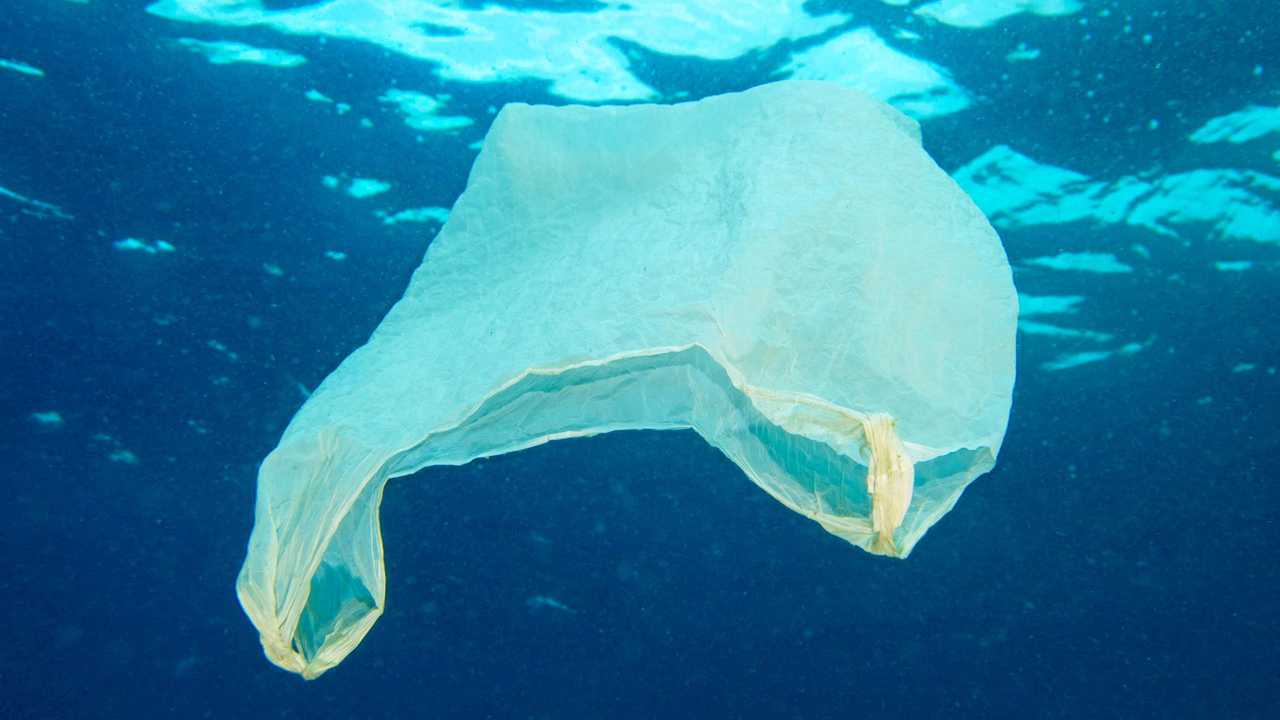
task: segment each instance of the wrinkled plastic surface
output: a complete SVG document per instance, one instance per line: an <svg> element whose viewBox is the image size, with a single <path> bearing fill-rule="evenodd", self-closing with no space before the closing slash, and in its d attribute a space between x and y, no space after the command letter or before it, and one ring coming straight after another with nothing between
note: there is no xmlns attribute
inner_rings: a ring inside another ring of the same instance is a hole
<svg viewBox="0 0 1280 720"><path fill-rule="evenodd" d="M995 233L968 197L922 150L917 124L880 102L835 84L790 81L686 104L587 108L508 105L498 114L462 195L405 292L366 345L351 354L302 407L260 469L255 525L237 590L272 662L311 678L337 664L356 646L383 610L385 580L378 510L386 480L433 465L462 463L559 439L625 429L693 428L771 496L851 543L877 553L904 557L976 476L992 468L1005 431L1014 379L1016 297L1006 257Z"/></svg>

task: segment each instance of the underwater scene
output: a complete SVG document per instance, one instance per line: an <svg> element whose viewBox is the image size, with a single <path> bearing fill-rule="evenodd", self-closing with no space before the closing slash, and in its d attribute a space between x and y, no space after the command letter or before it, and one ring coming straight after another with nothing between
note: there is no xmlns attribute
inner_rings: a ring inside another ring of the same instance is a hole
<svg viewBox="0 0 1280 720"><path fill-rule="evenodd" d="M1263 0L4 0L0 13L0 419L9 503L0 531L7 640L0 654L0 718L1280 718L1280 484L1280 8Z"/></svg>

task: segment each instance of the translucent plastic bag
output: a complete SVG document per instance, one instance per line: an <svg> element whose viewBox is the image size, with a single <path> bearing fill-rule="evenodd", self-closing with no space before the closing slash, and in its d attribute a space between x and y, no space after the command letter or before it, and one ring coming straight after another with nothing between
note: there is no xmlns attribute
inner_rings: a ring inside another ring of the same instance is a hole
<svg viewBox="0 0 1280 720"><path fill-rule="evenodd" d="M383 609L385 578L377 513L386 480L435 465L458 464L555 440L623 429L691 428L735 462L753 482L788 507L865 550L904 558L974 478L992 467L1005 431L1014 377L1016 297L1003 248L978 209L923 151L915 123L879 101L834 84L792 81L674 106L582 107L506 106L496 118L462 196L405 293L366 345L350 355L306 402L260 469L256 522L237 590L272 662L312 678L338 663L357 645Z"/></svg>

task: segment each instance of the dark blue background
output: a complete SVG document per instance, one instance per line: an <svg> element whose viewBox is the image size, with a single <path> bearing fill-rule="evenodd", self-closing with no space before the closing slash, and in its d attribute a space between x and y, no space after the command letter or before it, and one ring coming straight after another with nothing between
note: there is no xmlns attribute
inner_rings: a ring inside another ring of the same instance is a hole
<svg viewBox="0 0 1280 720"><path fill-rule="evenodd" d="M867 556L776 504L692 433L628 433L571 441L392 482L382 508L389 582L386 616L342 666L310 684L269 666L232 590L252 521L255 470L302 399L296 384L312 387L367 336L403 289L431 234L423 225L382 226L365 205L320 187L319 176L349 170L394 182L388 205L449 205L461 190L473 155L458 138L428 135L421 144L377 98L388 86L454 93L454 110L479 118L506 100L558 102L538 84L442 85L426 65L361 45L245 30L176 26L143 14L144 3L16 1L0 12L0 53L45 69L42 80L0 71L0 185L61 205L75 220L39 219L0 203L0 451L7 502L0 525L0 716L5 717L1046 717L1280 717L1277 539L1280 379L1264 370L1280 361L1276 270L1221 274L1205 269L1221 256L1279 260L1276 248L1208 241L1154 247L1149 267L1128 276L1017 276L1020 288L1100 298L1082 319L1092 327L1154 344L1137 355L1056 373L1036 367L1058 353L1052 341L1023 337L1011 428L997 469L974 485L905 563ZM1188 154L1186 136L1210 117L1278 98L1274 7L1265 1L1175 3L1111 3L1119 15L1089 21L1019 17L984 31L929 30L913 51L946 66L980 99L976 108L925 123L926 147L950 170L1000 142L1041 160L1105 177L1214 165L1212 156ZM639 76L660 90L711 94L762 83L791 45L728 64L657 56L632 47ZM165 44L182 35L286 48L309 56L303 68L219 67ZM1080 226L1004 234L1012 261L1064 248L1122 251L1138 239L1117 229ZM319 87L376 120L373 132L302 99L307 88ZM876 3L812 2L813 11L850 6L888 37L901 11ZM157 256L117 252L111 243L127 236L172 241L178 252ZM1156 45L1143 50L1116 29L1125 8L1140 14ZM1037 63L1008 66L1002 56L1018 38L1032 38L1045 54ZM28 414L52 408L64 415L62 428L41 428ZM138 456L136 466L106 460L117 441ZM533 595L553 596L575 612L527 606ZM1091 105L1080 101L1079 70L1097 92ZM239 354L235 362L206 345L212 339ZM1230 372L1242 360L1263 366L1250 374ZM322 257L329 248L351 254L342 264Z"/></svg>

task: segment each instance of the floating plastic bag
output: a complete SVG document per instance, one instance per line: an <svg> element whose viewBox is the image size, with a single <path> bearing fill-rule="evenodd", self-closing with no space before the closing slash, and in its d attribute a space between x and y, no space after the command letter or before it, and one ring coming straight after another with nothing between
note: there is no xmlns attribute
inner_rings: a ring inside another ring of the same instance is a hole
<svg viewBox="0 0 1280 720"><path fill-rule="evenodd" d="M346 359L306 402L260 469L256 522L237 590L272 662L311 679L337 664L360 642L383 608L385 579L378 510L386 480L435 465L459 464L556 440L624 429L692 429L728 456L759 488L832 533L871 552L904 558L975 477L992 468L1006 428L1014 376L1016 296L999 238L970 200L923 151L915 123L883 103L835 84L790 81L686 104L591 108L508 105L498 114L462 195L401 299L366 344Z"/></svg>

